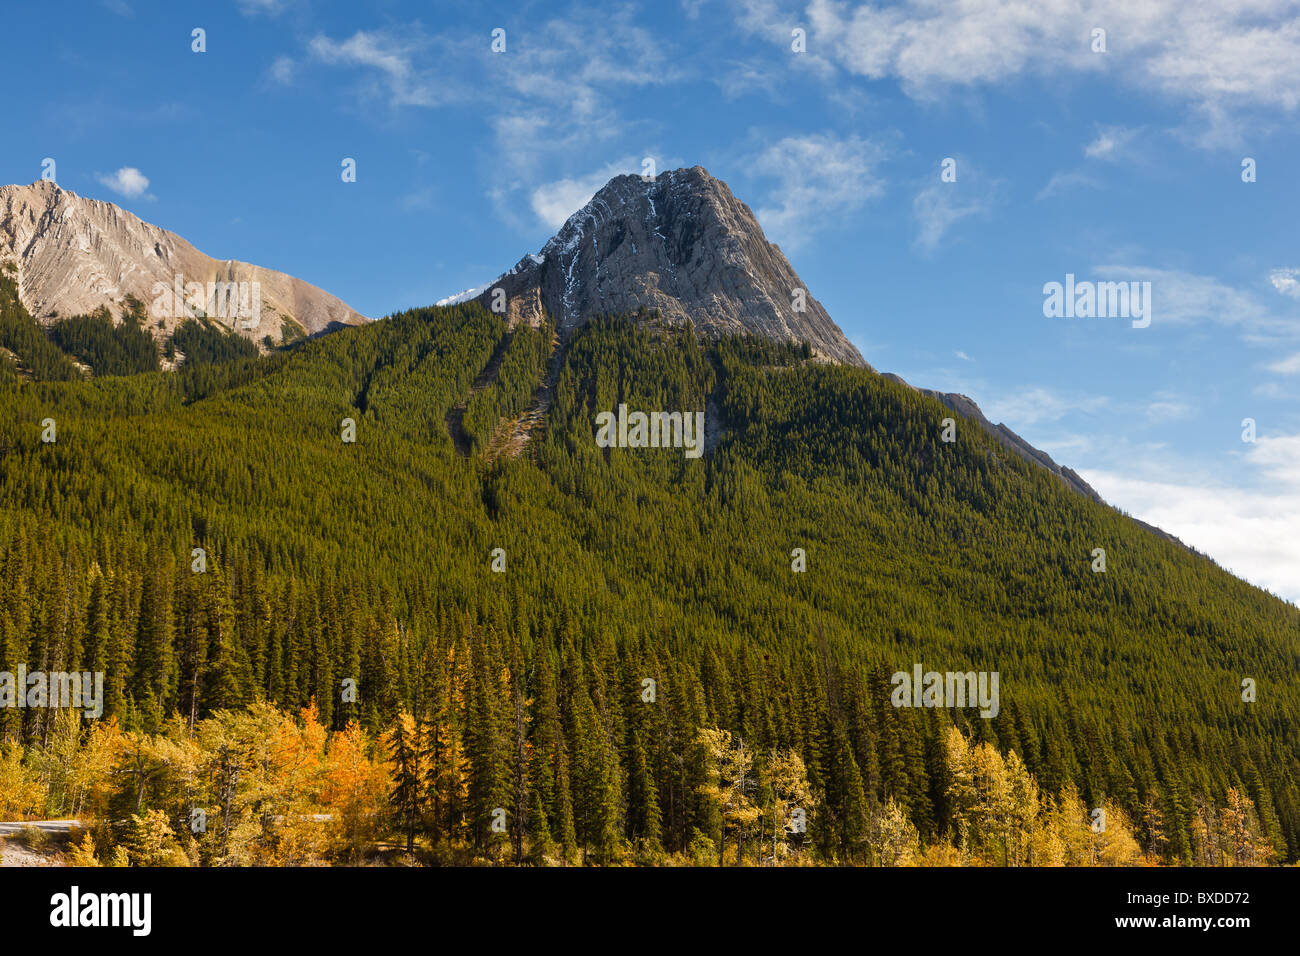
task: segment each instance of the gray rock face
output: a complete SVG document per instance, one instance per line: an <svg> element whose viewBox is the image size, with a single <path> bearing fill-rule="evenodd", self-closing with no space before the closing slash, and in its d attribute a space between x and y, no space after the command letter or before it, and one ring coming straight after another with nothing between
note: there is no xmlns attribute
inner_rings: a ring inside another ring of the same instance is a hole
<svg viewBox="0 0 1300 956"><path fill-rule="evenodd" d="M674 324L690 320L702 334L747 333L781 341L808 342L820 360L870 367L800 280L779 248L767 241L751 210L733 196L729 188L699 166L662 173L650 183L635 175L618 176L601 189L585 207L574 214L538 254L524 257L514 268L486 286L443 300L440 304L476 299L490 309L494 288L504 289L510 321L536 325L546 312L557 323L562 336L594 315L634 311L643 305Z"/></svg>
<svg viewBox="0 0 1300 956"><path fill-rule="evenodd" d="M102 306L116 316L125 311L127 295L142 301L149 315L148 327L160 336L168 334L195 308L154 309L159 299L157 284L172 290L178 274L184 283L199 283L205 291L198 308L216 317L206 292L209 283L258 283L262 308L256 326L247 327L244 318L224 323L257 343L267 334L277 343L285 330L298 326L309 335L367 320L334 296L290 275L234 260L216 260L202 253L181 237L144 221L111 203L86 199L45 180L26 186L0 186L0 267L13 262L21 301L34 318L42 322L95 311Z"/></svg>

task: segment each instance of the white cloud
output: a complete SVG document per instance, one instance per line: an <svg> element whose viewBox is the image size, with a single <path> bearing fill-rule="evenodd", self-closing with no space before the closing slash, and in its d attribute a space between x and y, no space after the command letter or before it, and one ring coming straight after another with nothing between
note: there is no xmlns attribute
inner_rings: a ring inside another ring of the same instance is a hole
<svg viewBox="0 0 1300 956"><path fill-rule="evenodd" d="M918 231L915 242L918 247L928 253L937 249L943 237L952 226L963 219L973 216L988 214L989 204L986 199L960 190L957 183L933 183L920 191L913 200L913 213L918 225Z"/></svg>
<svg viewBox="0 0 1300 956"><path fill-rule="evenodd" d="M1285 358L1269 364L1265 367L1270 371L1279 374L1295 374L1300 373L1300 351Z"/></svg>
<svg viewBox="0 0 1300 956"><path fill-rule="evenodd" d="M358 31L346 40L337 42L324 35L316 35L307 46L313 57L319 61L333 66L357 66L374 70L386 91L391 107L411 106L434 107L445 101L445 89L422 71L415 67L414 58L425 46L419 35L401 36L385 31Z"/></svg>
<svg viewBox="0 0 1300 956"><path fill-rule="evenodd" d="M773 66L770 57L758 59L744 60L729 60L718 63L712 74L712 79L729 101L750 93L762 92L774 96L780 87L783 77Z"/></svg>
<svg viewBox="0 0 1300 956"><path fill-rule="evenodd" d="M1196 406L1179 395L1168 391L1158 391L1148 399L1118 400L1108 396L1085 392L1075 392L1028 384L1008 391L995 391L986 399L984 411L991 420L1005 422L1011 429L1021 432L1043 425L1056 423L1068 417L1091 415L1106 410L1112 419L1118 417L1132 420L1143 414L1148 425L1162 425L1194 418L1198 410ZM990 390L982 384L974 389L987 396Z"/></svg>
<svg viewBox="0 0 1300 956"><path fill-rule="evenodd" d="M253 16L258 14L277 15L289 6L292 0L237 0L237 5L245 16Z"/></svg>
<svg viewBox="0 0 1300 956"><path fill-rule="evenodd" d="M1152 282L1150 307L1153 325L1195 324L1205 322L1240 327L1248 338L1268 335L1287 337L1300 336L1300 320L1278 314L1250 291L1233 287L1214 278L1176 270L1114 265L1103 265L1096 269L1097 276L1104 280L1148 281Z"/></svg>
<svg viewBox="0 0 1300 956"><path fill-rule="evenodd" d="M1042 200L1075 188L1101 188L1101 184L1092 177L1080 171L1060 171L1052 175L1047 184L1035 195L1035 200Z"/></svg>
<svg viewBox="0 0 1300 956"><path fill-rule="evenodd" d="M102 184L114 191L129 198L136 198L145 194L149 187L150 181L136 167L123 167L110 174L96 174L96 179Z"/></svg>
<svg viewBox="0 0 1300 956"><path fill-rule="evenodd" d="M809 49L823 49L846 71L873 79L895 78L910 96L937 100L950 87L988 85L1034 76L1055 78L1067 73L1104 75L1188 102L1215 123L1210 135L1232 135L1238 109L1296 110L1300 96L1300 0L1255 0L1251 2L1202 4L1190 9L1184 0L1041 0L1015 3L975 0L954 4L931 0L852 4L838 0L811 0L806 11L811 27ZM1099 26L1108 31L1108 53L1091 51L1091 30Z"/></svg>
<svg viewBox="0 0 1300 956"><path fill-rule="evenodd" d="M956 350L954 354L960 359L964 361L974 361L968 354L960 350Z"/></svg>
<svg viewBox="0 0 1300 956"><path fill-rule="evenodd" d="M1300 269L1277 269L1270 273L1269 278L1271 284L1278 293L1296 299L1300 299Z"/></svg>
<svg viewBox="0 0 1300 956"><path fill-rule="evenodd" d="M600 188L615 176L624 173L641 173L640 163L636 158L628 157L622 161L608 164L589 174L574 178L566 178L547 183L535 189L530 196L530 207L542 222L552 230L556 230L575 212L584 206Z"/></svg>
<svg viewBox="0 0 1300 956"><path fill-rule="evenodd" d="M431 211L434 207L434 196L432 187L423 187L405 194L399 200L399 207L407 212L424 211Z"/></svg>
<svg viewBox="0 0 1300 956"><path fill-rule="evenodd" d="M296 65L293 59L287 56L279 56L272 64L269 70L271 77L277 82L286 86L292 82Z"/></svg>
<svg viewBox="0 0 1300 956"><path fill-rule="evenodd" d="M1193 417L1195 411L1193 407L1184 402L1168 399L1151 402L1146 409L1146 414L1149 422L1153 424L1164 424Z"/></svg>
<svg viewBox="0 0 1300 956"><path fill-rule="evenodd" d="M547 13L545 4L517 17L507 26L506 53L491 53L488 33L447 32L429 35L418 22L360 31L347 36L316 35L309 41L305 57L278 59L270 69L271 79L286 82L314 62L357 73L350 79L363 99L387 102L391 108L434 108L452 104L473 106L492 133L492 147L484 151L488 195L501 219L520 231L534 228L533 211L550 223L587 181L580 170L624 152L633 137L655 138L659 132L647 122L627 122L617 106L621 94L676 83L690 75L685 61L660 34L640 25L636 7L627 4L610 7L571 6L560 17ZM660 156L659 169L668 168Z"/></svg>
<svg viewBox="0 0 1300 956"><path fill-rule="evenodd" d="M913 202L913 215L918 225L914 245L927 254L935 251L946 234L955 224L966 218L986 215L990 212L997 183L988 181L965 157L957 156L955 160L960 174L955 182L944 182L935 177L915 195Z"/></svg>
<svg viewBox="0 0 1300 956"><path fill-rule="evenodd" d="M462 72L480 76L472 61L486 57L488 70L479 86L463 90L464 100L478 103L494 137L488 194L502 219L525 231L536 221L522 213L532 211L551 224L599 173L584 173L575 163L591 163L622 155L634 137L654 138L659 133L647 123L626 121L615 104L627 90L647 90L676 83L689 76L682 59L660 36L636 23L637 9L626 5L600 8L573 6L565 15L537 23L520 22L507 33L508 54L488 54L486 41L455 51L467 65ZM615 172L641 171L641 155L634 163L621 161L607 165ZM661 170L669 168L667 158L649 152ZM444 61L438 67L443 74L451 69Z"/></svg>
<svg viewBox="0 0 1300 956"><path fill-rule="evenodd" d="M636 23L633 6L599 10L575 6L566 15L538 23L519 22L507 31L505 53L490 52L489 37L455 32L429 36L418 22L383 29L359 30L342 40L319 33L308 42L308 52L318 63L369 70L375 81L372 92L384 93L393 107L434 107L453 102L479 104L493 127L505 135L525 129L543 134L530 142L502 142L505 157L512 162L535 147L564 151L566 132L576 127L616 135L618 131L609 127L617 118L609 106L609 97L619 87L645 88L677 82L685 75L678 57L671 56L654 33Z"/></svg>
<svg viewBox="0 0 1300 956"><path fill-rule="evenodd" d="M818 46L826 46L847 70L875 79L897 77L912 95L933 96L941 86L1002 80L1025 70L1037 50L1053 47L1050 5L1014 5L974 2L952 6L919 0L888 6L867 3L854 6L832 0L813 0L807 10Z"/></svg>
<svg viewBox="0 0 1300 956"><path fill-rule="evenodd" d="M1295 393L1290 391L1282 385L1274 381L1259 383L1250 392L1257 396L1282 401L1300 403L1300 393Z"/></svg>
<svg viewBox="0 0 1300 956"><path fill-rule="evenodd" d="M987 402L984 406L985 415L994 422L1005 422L1014 430L1018 431L1045 423L1056 422L1068 415L1078 413L1092 413L1109 406L1112 402L1107 396L1092 394L1070 394L1040 386L1025 386L999 396Z"/></svg>
<svg viewBox="0 0 1300 956"><path fill-rule="evenodd" d="M819 75L824 79L833 78L836 68L822 53L823 48L808 42L808 16L795 8L785 9L775 0L733 0L732 4L737 24L744 32L775 43L782 48L780 63L782 67ZM793 30L797 27L805 30L805 50L797 54L792 50Z"/></svg>
<svg viewBox="0 0 1300 956"><path fill-rule="evenodd" d="M1085 157L1110 161L1118 159L1121 153L1132 141L1136 136L1139 130L1118 126L1109 126L1100 129L1096 138L1085 147Z"/></svg>
<svg viewBox="0 0 1300 956"><path fill-rule="evenodd" d="M799 137L786 137L764 149L750 160L751 169L760 177L776 179L777 183L768 193L766 204L754 211L769 238L791 248L799 246L821 225L852 212L883 192L883 180L876 171L884 156L883 148L857 135L842 139L830 134L817 134Z"/></svg>
<svg viewBox="0 0 1300 956"><path fill-rule="evenodd" d="M501 156L505 158L508 174L537 182L538 171L554 161L567 166L574 154L628 136L629 129L612 102L620 89L643 89L676 83L688 75L655 34L635 23L632 7L599 10L574 8L567 19L557 18L528 30L527 40L518 40L507 56L496 56L492 62L499 84L485 100Z"/></svg>
<svg viewBox="0 0 1300 956"><path fill-rule="evenodd" d="M1245 455L1258 480L1256 487L1222 486L1204 480L1180 481L1131 478L1112 471L1089 471L1083 476L1105 499L1206 553L1229 570L1292 601L1300 600L1300 434L1270 438L1261 436Z"/></svg>

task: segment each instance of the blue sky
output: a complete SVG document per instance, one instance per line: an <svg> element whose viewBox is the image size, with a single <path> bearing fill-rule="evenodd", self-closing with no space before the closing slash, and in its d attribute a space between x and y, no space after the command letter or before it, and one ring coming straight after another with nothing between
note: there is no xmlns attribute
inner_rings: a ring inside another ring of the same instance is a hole
<svg viewBox="0 0 1300 956"><path fill-rule="evenodd" d="M9 83L0 182L31 183L49 156L65 189L115 202L221 258L237 258L302 276L373 318L487 282L543 242L612 174L699 164L730 184L871 364L920 385L959 392L1084 476L1111 502L1173 532L1239 574L1292 600L1300 599L1300 191L1300 0L1189 4L1171 0L1044 0L1040 3L667 0L653 4L314 2L310 0L218 0L201 5L111 0L14 6L7 10ZM1043 286L1070 273L1080 280L1151 282L1151 326L1137 329L1125 318L1045 318ZM357 162L357 182L343 183L339 167L348 156ZM956 160L956 182L940 181L943 159ZM206 53L192 52L194 28L206 30ZM1242 182L1245 158L1255 160L1256 182ZM1256 441L1242 441L1244 418L1255 420ZM505 30L505 52L490 49L495 28Z"/></svg>

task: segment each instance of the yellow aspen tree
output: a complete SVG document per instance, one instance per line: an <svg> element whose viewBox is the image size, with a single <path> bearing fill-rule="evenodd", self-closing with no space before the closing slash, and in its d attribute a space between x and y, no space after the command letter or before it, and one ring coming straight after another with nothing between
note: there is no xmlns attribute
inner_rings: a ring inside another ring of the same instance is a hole
<svg viewBox="0 0 1300 956"><path fill-rule="evenodd" d="M0 817L7 819L20 819L37 815L44 803L45 792L38 782L30 776L23 762L23 749L15 744L0 745Z"/></svg>
<svg viewBox="0 0 1300 956"><path fill-rule="evenodd" d="M1011 750L1005 761L1009 803L1007 842L1009 853L1008 866L1034 865L1034 839L1038 824L1038 816L1041 806L1040 792L1037 782L1016 753Z"/></svg>
<svg viewBox="0 0 1300 956"><path fill-rule="evenodd" d="M1227 791L1226 802L1219 815L1219 830L1222 835L1225 861L1230 866L1258 866L1270 863L1274 854L1273 848L1263 833L1253 801L1234 786Z"/></svg>
<svg viewBox="0 0 1300 956"><path fill-rule="evenodd" d="M355 860L373 840L377 821L385 805L388 782L384 768L371 762L368 755L370 744L367 734L358 722L353 721L344 730L334 735L327 752L324 804L331 811L333 828L341 840L341 849Z"/></svg>
<svg viewBox="0 0 1300 956"><path fill-rule="evenodd" d="M1123 809L1109 798L1103 801L1105 826L1100 832L1094 832L1094 840L1097 846L1096 858L1099 866L1138 866L1142 860L1142 849L1133 834L1130 819Z"/></svg>
<svg viewBox="0 0 1300 956"><path fill-rule="evenodd" d="M748 750L739 739L734 743L730 731L715 729L701 729L697 739L704 749L709 768L708 782L699 786L698 791L717 805L722 817L722 840L719 846L719 864L725 864L726 833L729 825L735 829L737 846L736 861L738 866L742 861L745 828L757 820L762 811L750 799L747 792L755 781L752 772L752 751Z"/></svg>
<svg viewBox="0 0 1300 956"><path fill-rule="evenodd" d="M914 864L918 855L919 835L917 830L901 807L890 796L882 808L873 815L871 830L871 843L874 857L879 860L882 866L909 866Z"/></svg>
<svg viewBox="0 0 1300 956"><path fill-rule="evenodd" d="M976 801L975 783L971 763L970 747L964 735L955 726L949 728L945 737L944 754L948 780L946 795L948 799L956 847L965 850L968 846L972 814Z"/></svg>
<svg viewBox="0 0 1300 956"><path fill-rule="evenodd" d="M772 795L771 815L772 845L771 862L775 864L791 850L790 842L800 845L805 841L804 831L798 828L810 817L814 804L814 797L807 779L807 772L803 760L794 749L782 751L772 750L768 756L765 778Z"/></svg>
<svg viewBox="0 0 1300 956"><path fill-rule="evenodd" d="M1097 849L1092 828L1092 817L1074 784L1068 784L1061 790L1051 815L1051 822L1062 845L1064 854L1063 866L1095 866Z"/></svg>

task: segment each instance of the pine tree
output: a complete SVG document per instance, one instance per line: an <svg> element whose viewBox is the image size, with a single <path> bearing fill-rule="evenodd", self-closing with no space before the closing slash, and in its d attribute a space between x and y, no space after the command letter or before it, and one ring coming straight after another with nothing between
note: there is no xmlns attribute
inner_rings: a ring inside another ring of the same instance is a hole
<svg viewBox="0 0 1300 956"><path fill-rule="evenodd" d="M406 837L406 853L413 853L415 838L424 810L423 799L426 792L424 767L420 758L421 746L417 725L411 714L401 713L382 740L389 755L393 784L390 797L390 803L400 830Z"/></svg>

